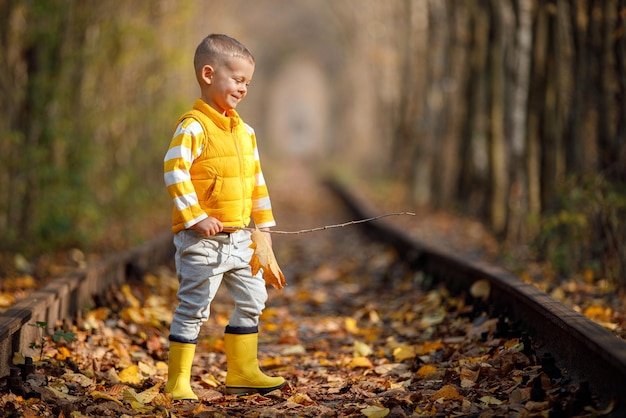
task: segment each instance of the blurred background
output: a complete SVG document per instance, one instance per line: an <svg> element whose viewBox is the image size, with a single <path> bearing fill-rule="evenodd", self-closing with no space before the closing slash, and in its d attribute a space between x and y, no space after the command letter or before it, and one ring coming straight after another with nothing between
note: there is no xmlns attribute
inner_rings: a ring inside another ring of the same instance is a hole
<svg viewBox="0 0 626 418"><path fill-rule="evenodd" d="M548 260L563 274L585 271L624 285L626 268L626 0L142 0L0 0L0 250L30 254L75 247L91 251L105 251L137 244L168 228L171 204L163 183L162 163L177 117L191 106L198 93L192 66L196 44L209 33L225 33L238 39L252 51L257 63L252 87L237 111L256 130L268 184L284 181L295 168L307 167L316 175L333 175L380 198L403 201L402 210L417 208L452 212L482 220L506 245L521 246Z"/></svg>

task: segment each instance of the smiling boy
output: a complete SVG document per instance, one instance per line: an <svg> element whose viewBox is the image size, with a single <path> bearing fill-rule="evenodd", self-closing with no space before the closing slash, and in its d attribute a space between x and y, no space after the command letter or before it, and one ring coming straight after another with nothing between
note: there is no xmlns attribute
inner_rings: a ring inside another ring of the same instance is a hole
<svg viewBox="0 0 626 418"><path fill-rule="evenodd" d="M251 218L271 242L269 228L275 224L268 192L261 169L254 131L238 115L235 108L246 95L255 70L255 61L248 49L236 40L225 35L214 34L206 37L197 47L194 59L196 77L200 87L200 95L192 109L179 119L164 161L164 177L168 192L173 201L172 228L176 250L175 260L179 284L177 296L179 300L170 329L168 380L165 390L176 400L199 399L190 386L191 371L200 327L210 316L210 305L222 281L236 302L224 335L227 361L226 390L230 395L254 392L265 393L285 386L283 377L269 377L259 369L257 357L259 319L268 296L262 274L252 275L249 261L252 255L250 231L239 228L248 226Z"/></svg>

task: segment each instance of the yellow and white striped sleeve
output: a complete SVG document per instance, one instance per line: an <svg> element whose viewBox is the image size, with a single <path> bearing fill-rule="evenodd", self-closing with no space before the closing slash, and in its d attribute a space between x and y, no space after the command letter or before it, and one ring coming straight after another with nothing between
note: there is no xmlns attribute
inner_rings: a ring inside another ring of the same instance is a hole
<svg viewBox="0 0 626 418"><path fill-rule="evenodd" d="M252 196L252 216L256 226L260 228L271 227L276 225L272 210L272 207L267 186L263 174L261 167L259 154L257 146L255 134L251 127L247 127L251 132L254 150L255 172L255 185Z"/></svg>
<svg viewBox="0 0 626 418"><path fill-rule="evenodd" d="M164 159L164 179L169 194L173 201L175 209L179 211L183 219L185 227L188 228L208 217L199 205L197 195L191 179L190 168L196 158L202 153L204 145L204 133L200 123L191 118L187 118L178 125Z"/></svg>

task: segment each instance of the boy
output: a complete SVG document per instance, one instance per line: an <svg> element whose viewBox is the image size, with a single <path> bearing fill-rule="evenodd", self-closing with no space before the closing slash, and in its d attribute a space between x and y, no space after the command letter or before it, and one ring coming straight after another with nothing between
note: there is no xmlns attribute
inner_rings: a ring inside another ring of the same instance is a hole
<svg viewBox="0 0 626 418"><path fill-rule="evenodd" d="M227 360L226 390L229 394L266 393L285 386L283 377L268 377L260 371L257 358L258 322L268 296L264 280L260 274L252 276L249 261L252 255L250 231L239 228L249 225L250 216L271 242L269 227L275 225L268 193L260 166L254 131L241 120L234 108L245 97L255 69L255 61L248 49L236 40L225 35L213 34L206 37L197 47L194 59L195 71L201 94L191 110L180 118L164 161L164 176L168 191L174 203L172 228L176 250L176 265L179 284L178 303L170 329L169 370L165 391L172 394L174 400L199 399L190 386L191 369L200 326L209 319L211 302L223 280L233 298L235 306L225 331L225 349Z"/></svg>

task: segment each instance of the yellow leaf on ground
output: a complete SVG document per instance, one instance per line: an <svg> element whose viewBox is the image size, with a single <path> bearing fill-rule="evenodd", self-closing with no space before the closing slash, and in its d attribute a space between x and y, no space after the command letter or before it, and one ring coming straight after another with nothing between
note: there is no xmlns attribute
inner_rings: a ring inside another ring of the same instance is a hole
<svg viewBox="0 0 626 418"><path fill-rule="evenodd" d="M312 399L305 393L299 392L298 392L293 395L287 399L287 401L302 405L310 405L314 403Z"/></svg>
<svg viewBox="0 0 626 418"><path fill-rule="evenodd" d="M137 384L141 383L142 379L138 372L138 366L134 365L131 365L119 373L119 378L121 382L132 384Z"/></svg>
<svg viewBox="0 0 626 418"><path fill-rule="evenodd" d="M394 358L396 362L401 362L401 361L414 358L416 355L416 347L408 344L402 344L394 349L393 352Z"/></svg>
<svg viewBox="0 0 626 418"><path fill-rule="evenodd" d="M215 388L220 386L220 381L211 374L205 374L201 376L201 382L204 386L212 388Z"/></svg>
<svg viewBox="0 0 626 418"><path fill-rule="evenodd" d="M138 369L140 373L144 376L153 376L157 374L158 372L156 365L147 363L141 360L138 364Z"/></svg>
<svg viewBox="0 0 626 418"><path fill-rule="evenodd" d="M418 354L421 355L428 354L434 352L443 348L443 343L439 340L435 341L428 341L426 342L418 348Z"/></svg>
<svg viewBox="0 0 626 418"><path fill-rule="evenodd" d="M613 316L613 312L611 308L594 305L587 307L584 311L584 315L593 320L597 320L601 321L610 322Z"/></svg>
<svg viewBox="0 0 626 418"><path fill-rule="evenodd" d="M125 399L123 400L136 402L141 405L149 405L160 393L160 389L163 384L159 382L151 387L137 394L132 388L126 388L123 395Z"/></svg>
<svg viewBox="0 0 626 418"><path fill-rule="evenodd" d="M355 339L354 344L353 354L355 357L364 356L368 356L372 354L373 353L373 349L368 345L360 341L356 340Z"/></svg>
<svg viewBox="0 0 626 418"><path fill-rule="evenodd" d="M251 235L252 243L249 247L254 249L254 253L249 263L252 268L252 273L253 275L257 274L260 269L263 269L263 277L266 283L278 289L282 289L286 284L285 278L278 264L272 249L263 232L256 227L255 228Z"/></svg>
<svg viewBox="0 0 626 418"><path fill-rule="evenodd" d="M121 401L110 395L106 393L99 391L96 390L91 392L91 395L93 399L103 399L107 400L112 401L122 406L123 404Z"/></svg>
<svg viewBox="0 0 626 418"><path fill-rule="evenodd" d="M276 356L278 357L273 357L262 359L259 360L259 364L264 368L270 368L274 367L281 366L284 364L284 360L286 360L281 356Z"/></svg>
<svg viewBox="0 0 626 418"><path fill-rule="evenodd" d="M32 276L28 275L22 275L24 276L17 277L8 281L12 285L11 288L18 289L33 289L37 287L37 281Z"/></svg>
<svg viewBox="0 0 626 418"><path fill-rule="evenodd" d="M344 319L346 331L352 334L354 334L358 333L359 329L357 324L357 320L351 317L346 317L345 320Z"/></svg>
<svg viewBox="0 0 626 418"><path fill-rule="evenodd" d="M329 360L325 358L320 358L319 361L320 366L325 367L333 367L337 364L335 363L337 362Z"/></svg>
<svg viewBox="0 0 626 418"><path fill-rule="evenodd" d="M494 397L490 396L484 396L479 399L482 403L488 404L498 405L502 404L502 401Z"/></svg>
<svg viewBox="0 0 626 418"><path fill-rule="evenodd" d="M433 401L439 399L443 398L445 401L450 399L455 400L462 400L463 396L459 394L457 390L454 386L449 385L445 385L433 394L430 399Z"/></svg>
<svg viewBox="0 0 626 418"><path fill-rule="evenodd" d="M360 357L355 357L348 363L347 367L352 369L359 368L373 368L373 364L371 362L368 358L363 356L358 356Z"/></svg>
<svg viewBox="0 0 626 418"><path fill-rule="evenodd" d="M157 373L155 374L159 375L162 375L167 373L168 371L168 363L164 361L157 361L155 365L155 366Z"/></svg>
<svg viewBox="0 0 626 418"><path fill-rule="evenodd" d="M14 304L15 303L15 299L12 295L8 293L0 292L0 308L8 308Z"/></svg>
<svg viewBox="0 0 626 418"><path fill-rule="evenodd" d="M65 360L70 357L71 357L71 353L67 347L62 347L64 346L57 348L57 353L55 357L56 359L61 361Z"/></svg>
<svg viewBox="0 0 626 418"><path fill-rule="evenodd" d="M146 319L143 313L143 309L134 307L129 307L131 308L126 308L122 310L121 315L122 318L137 324L146 324Z"/></svg>
<svg viewBox="0 0 626 418"><path fill-rule="evenodd" d="M420 368L417 372L418 375L422 377L427 377L437 372L437 367L436 367L432 365L424 365L420 367Z"/></svg>
<svg viewBox="0 0 626 418"><path fill-rule="evenodd" d="M382 407L378 406L372 405L365 408L360 411L364 415L368 418L381 418L385 417L390 414L390 410L387 408Z"/></svg>
<svg viewBox="0 0 626 418"><path fill-rule="evenodd" d="M173 401L171 394L167 393L158 393L151 402L152 407L153 406L158 406L169 407L172 405Z"/></svg>
<svg viewBox="0 0 626 418"><path fill-rule="evenodd" d="M306 347L300 344L294 344L296 345L292 345L288 346L281 351L281 355L284 356L300 354L306 354Z"/></svg>
<svg viewBox="0 0 626 418"><path fill-rule="evenodd" d="M134 404L138 406L143 406L144 404L139 396L134 389L127 387L123 392L123 398L126 403L130 404Z"/></svg>
<svg viewBox="0 0 626 418"><path fill-rule="evenodd" d="M124 342L118 339L114 339L116 340L111 341L110 346L115 352L120 359L122 363L130 362L131 357L127 347L126 346Z"/></svg>
<svg viewBox="0 0 626 418"><path fill-rule="evenodd" d="M121 288L122 293L123 293L126 298L127 303L132 307L134 308L138 308L141 306L141 302L136 298L132 292L132 290L128 284L123 284Z"/></svg>

